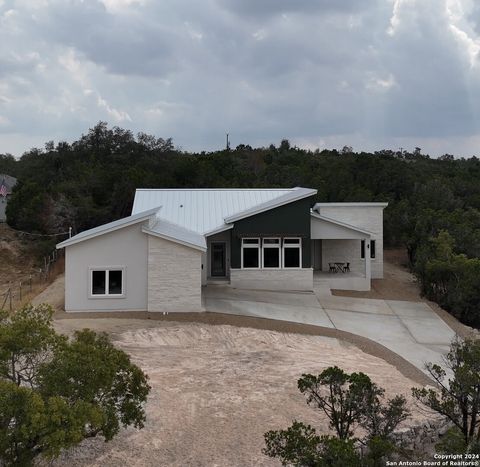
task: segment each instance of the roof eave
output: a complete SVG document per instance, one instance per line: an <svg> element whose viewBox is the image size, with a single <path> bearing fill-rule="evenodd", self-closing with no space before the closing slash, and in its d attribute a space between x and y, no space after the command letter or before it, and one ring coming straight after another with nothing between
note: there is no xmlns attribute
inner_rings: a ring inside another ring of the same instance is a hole
<svg viewBox="0 0 480 467"><path fill-rule="evenodd" d="M225 224L225 225L206 232L204 234L205 237L211 236L231 229L235 226L232 224Z"/></svg>

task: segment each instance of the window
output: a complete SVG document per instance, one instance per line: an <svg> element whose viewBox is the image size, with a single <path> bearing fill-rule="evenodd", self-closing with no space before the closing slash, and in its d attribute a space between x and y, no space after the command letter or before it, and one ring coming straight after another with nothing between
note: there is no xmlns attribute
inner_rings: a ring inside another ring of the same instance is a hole
<svg viewBox="0 0 480 467"><path fill-rule="evenodd" d="M260 242L259 238L242 238L242 268L260 268Z"/></svg>
<svg viewBox="0 0 480 467"><path fill-rule="evenodd" d="M370 257L371 259L375 259L376 255L376 242L375 240L371 240L370 243ZM365 259L365 240L361 240L361 259Z"/></svg>
<svg viewBox="0 0 480 467"><path fill-rule="evenodd" d="M279 238L263 238L263 268L280 268L280 250L281 246Z"/></svg>
<svg viewBox="0 0 480 467"><path fill-rule="evenodd" d="M107 296L123 296L123 274L124 272L122 268L114 268L110 269L99 269L91 270L91 295L96 297Z"/></svg>
<svg viewBox="0 0 480 467"><path fill-rule="evenodd" d="M301 238L285 238L283 241L283 268L301 268Z"/></svg>

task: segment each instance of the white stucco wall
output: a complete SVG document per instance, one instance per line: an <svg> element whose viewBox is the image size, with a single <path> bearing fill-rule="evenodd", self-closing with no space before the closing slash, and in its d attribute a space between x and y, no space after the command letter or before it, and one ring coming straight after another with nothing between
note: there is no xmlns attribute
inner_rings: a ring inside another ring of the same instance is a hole
<svg viewBox="0 0 480 467"><path fill-rule="evenodd" d="M313 290L313 268L305 268L301 269L230 269L230 282L232 287L243 289L272 290L295 291L309 291Z"/></svg>
<svg viewBox="0 0 480 467"><path fill-rule="evenodd" d="M153 236L148 236L148 312L202 312L201 297L202 276L201 272L202 256L201 251Z"/></svg>
<svg viewBox="0 0 480 467"><path fill-rule="evenodd" d="M319 207L319 211L320 215L345 223L366 231L372 232L371 239L376 241L376 258L371 260L371 268L372 278L383 278L383 206L345 206L335 205L333 206L323 206ZM365 261L360 259L360 240L345 241L338 242L337 246L333 241L323 241L323 264L328 266L329 258L331 263L333 256L346 255L350 255L348 260L345 256L345 261L350 260L352 269L363 271L360 267Z"/></svg>
<svg viewBox="0 0 480 467"><path fill-rule="evenodd" d="M145 311L147 307L147 236L141 232L141 223L131 226L66 247L65 258L65 311ZM120 267L124 268L124 298L90 298L90 268L97 268Z"/></svg>

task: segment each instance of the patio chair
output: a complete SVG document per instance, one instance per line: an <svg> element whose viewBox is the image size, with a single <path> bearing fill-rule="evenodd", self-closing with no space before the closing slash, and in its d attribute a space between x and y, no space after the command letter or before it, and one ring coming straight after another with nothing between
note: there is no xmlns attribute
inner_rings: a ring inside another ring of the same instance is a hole
<svg viewBox="0 0 480 467"><path fill-rule="evenodd" d="M346 272L350 272L350 264L351 263L347 262L343 269L344 274Z"/></svg>
<svg viewBox="0 0 480 467"><path fill-rule="evenodd" d="M329 263L329 272L336 272L336 268L335 263Z"/></svg>

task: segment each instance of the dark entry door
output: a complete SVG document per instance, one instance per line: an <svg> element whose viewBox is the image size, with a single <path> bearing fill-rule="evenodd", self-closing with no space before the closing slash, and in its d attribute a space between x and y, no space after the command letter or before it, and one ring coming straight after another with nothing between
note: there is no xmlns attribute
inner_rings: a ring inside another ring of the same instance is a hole
<svg viewBox="0 0 480 467"><path fill-rule="evenodd" d="M226 243L222 243L211 243L211 276L218 277L226 277Z"/></svg>

